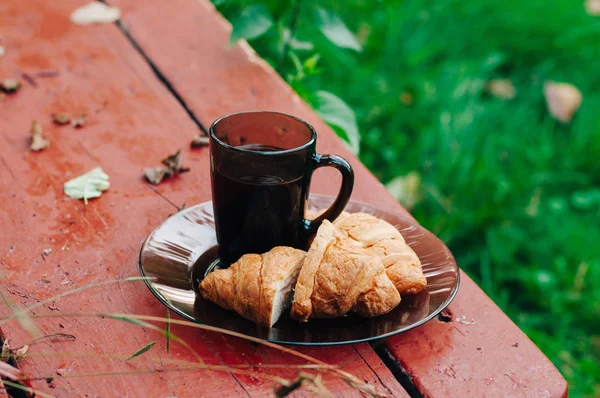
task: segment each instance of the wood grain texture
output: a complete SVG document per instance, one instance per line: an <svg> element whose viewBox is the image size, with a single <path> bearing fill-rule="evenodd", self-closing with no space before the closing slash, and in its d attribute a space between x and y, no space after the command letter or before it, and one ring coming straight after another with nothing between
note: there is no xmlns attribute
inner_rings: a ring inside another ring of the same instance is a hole
<svg viewBox="0 0 600 398"><path fill-rule="evenodd" d="M124 10L123 23L147 55L155 64L201 122L208 125L221 114L250 109L266 109L286 112L299 116L314 125L319 133L319 150L341 154L349 159L356 171L357 179L353 198L406 214L405 210L386 192L384 187L350 154L332 132L297 96L282 79L243 42L227 49L230 26L223 18L215 17L218 13L207 0L173 0L168 3L150 4L142 0L110 0ZM449 308L457 317L464 313L478 321L470 326L455 322L446 323L435 320L407 334L388 339L386 343L391 352L409 373L420 391L427 396L506 396L567 396L567 384L558 371L538 349L466 275L462 273L463 283L456 301ZM333 193L337 186L330 182L330 175L317 175L313 191Z"/></svg>
<svg viewBox="0 0 600 398"><path fill-rule="evenodd" d="M555 367L543 354L481 290L466 274L461 273L462 286L446 314L450 316L451 321L445 322L436 319L418 328L386 341L385 345L391 354L410 375L416 388L426 397L477 397L567 397L567 384Z"/></svg>
<svg viewBox="0 0 600 398"><path fill-rule="evenodd" d="M93 283L139 275L137 259L140 246L149 232L175 210L164 197L179 205L196 203L210 199L208 152L204 149L189 151L189 142L200 130L114 24L79 27L69 22L69 13L86 1L68 0L58 2L30 1L25 8L19 0L4 0L0 6L0 23L5 54L0 60L0 78L29 76L19 92L0 100L0 207L0 282L13 305L0 305L3 316L66 291ZM298 374L296 369L260 369L250 376L214 371L163 371L176 367L173 361L194 361L188 350L172 341L170 355L165 352L165 338L155 332L111 319L63 317L33 320L41 334L68 333L76 336L76 340L46 339L30 347L28 357L19 365L29 376L56 378L52 384L37 379L32 386L55 396L129 396L152 397L179 396L271 396L275 383L263 376L273 374L290 380ZM96 288L57 300L35 310L34 314L81 312L125 313L165 316L165 309L141 282L125 282ZM305 364L288 355L231 337L175 326L171 331L188 342L207 365ZM304 349L298 350L350 372L379 390L397 396L407 396L367 344L326 349ZM100 165L110 177L111 187L101 198L92 200L87 206L62 194L63 182ZM163 198L142 180L142 168L155 165L178 148L184 148L185 164L193 170L158 186ZM53 112L85 113L89 123L81 129L53 125L50 116ZM38 120L51 143L49 148L36 154L28 150L31 121ZM32 339L16 320L1 326L14 347L28 342ZM359 392L337 377L324 376L325 385L339 396L360 396ZM72 378L59 377L91 372L133 372L147 369L159 373ZM152 341L158 342L150 351L130 361L123 360ZM45 249L53 250L42 256Z"/></svg>

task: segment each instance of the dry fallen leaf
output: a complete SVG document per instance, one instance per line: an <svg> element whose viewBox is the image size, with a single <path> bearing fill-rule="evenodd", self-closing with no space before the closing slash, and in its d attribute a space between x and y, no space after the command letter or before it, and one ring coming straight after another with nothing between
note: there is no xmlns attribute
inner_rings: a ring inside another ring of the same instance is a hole
<svg viewBox="0 0 600 398"><path fill-rule="evenodd" d="M86 125L86 122L85 115L81 115L71 120L71 125L75 128L80 128Z"/></svg>
<svg viewBox="0 0 600 398"><path fill-rule="evenodd" d="M165 178L168 171L168 168L161 166L157 167L144 168L144 175L148 181L154 185L157 185Z"/></svg>
<svg viewBox="0 0 600 398"><path fill-rule="evenodd" d="M404 176L400 176L395 178L386 184L386 189L404 206L409 210L413 208L415 204L419 203L423 198L421 190L421 178L419 174L413 171Z"/></svg>
<svg viewBox="0 0 600 398"><path fill-rule="evenodd" d="M600 0L587 0L585 4L585 7L588 14L595 16L600 16Z"/></svg>
<svg viewBox="0 0 600 398"><path fill-rule="evenodd" d="M109 182L109 176L103 172L102 168L98 167L86 173L64 183L64 187L63 188L66 195L75 199L83 199L86 206L88 202L87 199L101 197L102 192L108 189L110 185Z"/></svg>
<svg viewBox="0 0 600 398"><path fill-rule="evenodd" d="M302 372L299 372L298 376L293 380L288 381L284 380L280 381L281 386L276 386L274 392L276 398L283 398L288 396L297 390L305 386L314 396L323 397L331 397L331 394L323 384L321 375L314 375Z"/></svg>
<svg viewBox="0 0 600 398"><path fill-rule="evenodd" d="M33 151L40 151L46 148L50 145L50 141L46 138L43 135L42 129L41 125L37 122L33 121L31 128L31 140L30 149Z"/></svg>
<svg viewBox="0 0 600 398"><path fill-rule="evenodd" d="M61 113L53 113L52 115L53 121L55 124L60 125L65 125L71 122L71 116L67 114Z"/></svg>
<svg viewBox="0 0 600 398"><path fill-rule="evenodd" d="M190 171L190 169L183 166L183 155L179 149L175 154L169 156L161 161L164 166L152 167L144 169L144 175L148 181L154 185L159 184L164 178L168 178L178 174Z"/></svg>
<svg viewBox="0 0 600 398"><path fill-rule="evenodd" d="M399 98L400 98L400 100L404 105L408 106L412 104L414 100L414 96L411 93L407 92L402 92Z"/></svg>
<svg viewBox="0 0 600 398"><path fill-rule="evenodd" d="M160 162L170 169L176 172L181 173L189 171L189 168L183 168L183 155L180 149L174 154L169 156Z"/></svg>
<svg viewBox="0 0 600 398"><path fill-rule="evenodd" d="M17 79L8 78L3 80L0 83L0 91L2 91L6 93L13 93L17 91L20 88L21 84Z"/></svg>
<svg viewBox="0 0 600 398"><path fill-rule="evenodd" d="M582 93L574 86L567 83L560 83L549 81L544 83L544 93L549 111L552 115L554 117L560 121L566 123L570 122L573 116L580 106L582 102Z"/></svg>
<svg viewBox="0 0 600 398"><path fill-rule="evenodd" d="M198 148L203 147L209 145L209 139L207 136L201 135L197 135L193 140L191 143L191 147L194 148Z"/></svg>
<svg viewBox="0 0 600 398"><path fill-rule="evenodd" d="M70 17L71 22L78 25L86 25L96 23L111 23L116 21L121 17L121 12L119 8L109 6L99 1L92 1L92 2L73 11Z"/></svg>
<svg viewBox="0 0 600 398"><path fill-rule="evenodd" d="M25 356L28 350L29 345L25 345L18 349L17 349L14 356L16 361L18 362L22 360Z"/></svg>
<svg viewBox="0 0 600 398"><path fill-rule="evenodd" d="M506 79L495 79L488 82L486 86L487 91L494 96L503 99L511 99L515 97L516 92L515 88L513 84L510 80Z"/></svg>
<svg viewBox="0 0 600 398"><path fill-rule="evenodd" d="M2 346L1 350L0 357L2 360L2 361L7 362L9 359L11 355L11 351L9 341L8 339L5 339Z"/></svg>

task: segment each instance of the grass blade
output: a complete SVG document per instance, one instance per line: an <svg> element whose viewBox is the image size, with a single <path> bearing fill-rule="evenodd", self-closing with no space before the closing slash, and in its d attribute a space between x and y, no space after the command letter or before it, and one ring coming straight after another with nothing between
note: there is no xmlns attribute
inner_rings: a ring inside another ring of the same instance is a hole
<svg viewBox="0 0 600 398"><path fill-rule="evenodd" d="M23 385L18 383L12 382L6 380L2 380L2 383L6 386L12 387L26 392L32 396L37 396L45 398L55 398L52 396L44 393L40 391Z"/></svg>
<svg viewBox="0 0 600 398"><path fill-rule="evenodd" d="M169 353L170 349L170 344L171 334L170 329L171 331L170 312L167 308L166 316L167 320L166 327L166 335L165 333L166 339L166 352Z"/></svg>
<svg viewBox="0 0 600 398"><path fill-rule="evenodd" d="M158 332L166 336L167 335L167 331L163 329L149 323L143 321L134 317L131 317L125 314L96 314L96 316L104 317L127 322L140 326L145 327ZM197 352L186 342L184 340L169 332L170 338L179 343L183 346L188 349L191 354L201 363L204 363L203 359L199 356ZM166 318L162 318L158 318L166 320Z"/></svg>
<svg viewBox="0 0 600 398"><path fill-rule="evenodd" d="M314 364L322 365L329 368L328 364L315 358L286 347L257 338L248 336L234 331L178 319L170 319L171 323L190 327L194 328L217 332L257 343L280 351L305 360ZM108 318L127 322L146 327L164 334L166 331L144 321L167 322L167 318L146 315L124 314L88 313L45 313L32 315L32 318L76 317L91 317ZM348 384L365 395L371 397L380 397L387 396L377 391L374 386L368 384L351 374L339 368L331 368L331 372L337 375ZM193 354L203 363L202 358L183 340L171 334L172 338L190 349ZM0 317L0 321L6 319L6 317Z"/></svg>
<svg viewBox="0 0 600 398"><path fill-rule="evenodd" d="M125 360L128 361L143 354L151 349L156 343L156 341L153 341L134 353L130 357Z"/></svg>

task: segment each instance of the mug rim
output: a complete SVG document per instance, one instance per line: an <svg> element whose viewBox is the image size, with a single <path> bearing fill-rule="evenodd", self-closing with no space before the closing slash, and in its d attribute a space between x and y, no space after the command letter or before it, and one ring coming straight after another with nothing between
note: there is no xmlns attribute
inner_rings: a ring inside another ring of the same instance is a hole
<svg viewBox="0 0 600 398"><path fill-rule="evenodd" d="M315 143L317 135L315 130L312 125L300 118L292 115L281 112L264 110L252 110L248 111L243 111L230 113L222 116L215 120L211 125L208 132L210 139L226 149L242 153L264 156L283 155L298 152L309 147ZM258 114L260 113L265 114L280 115L298 121L309 129L311 136L306 143L294 148L272 151L267 152L237 147L224 142L217 137L214 130L218 123L224 119L237 115L252 114Z"/></svg>

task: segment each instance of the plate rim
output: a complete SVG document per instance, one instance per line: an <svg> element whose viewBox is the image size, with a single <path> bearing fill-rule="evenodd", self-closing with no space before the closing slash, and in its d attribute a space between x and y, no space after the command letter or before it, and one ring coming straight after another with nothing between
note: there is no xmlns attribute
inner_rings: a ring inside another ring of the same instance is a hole
<svg viewBox="0 0 600 398"><path fill-rule="evenodd" d="M340 345L355 344L384 339L409 331L422 325L428 322L438 315L449 306L457 294L461 283L461 269L449 248L445 244L439 237L419 224L416 219L412 219L403 215L401 216L386 210L378 208L371 204L355 200L350 200L348 204L353 203L376 209L400 219L405 220L411 224L426 231L435 237L448 251L456 267L456 283L448 298L433 312L426 317L410 325L400 329L380 335L358 339L332 342L310 342L288 341L250 336L249 337L282 345L305 346L333 346ZM233 335L230 330L206 324L200 321L181 310L175 307L152 287L150 278L145 274L142 262L142 255L147 243L155 232L159 228L173 217L183 212L190 211L195 208L213 202L209 199L170 215L153 229L144 240L141 246L138 257L138 266L142 277L146 285L152 294L164 305L170 310L189 321L198 324L206 326L212 330L218 329L219 332L230 335ZM334 200L335 196L320 194L310 194L308 198L325 198Z"/></svg>

